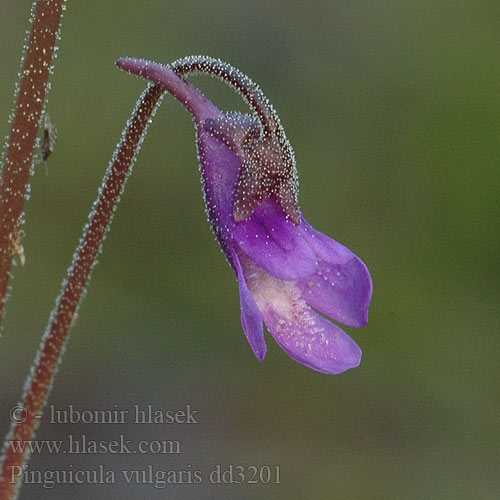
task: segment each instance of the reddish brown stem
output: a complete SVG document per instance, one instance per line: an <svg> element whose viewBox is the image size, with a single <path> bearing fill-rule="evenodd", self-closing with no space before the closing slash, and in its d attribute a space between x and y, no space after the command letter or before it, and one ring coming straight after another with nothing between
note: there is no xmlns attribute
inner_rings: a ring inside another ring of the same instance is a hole
<svg viewBox="0 0 500 500"><path fill-rule="evenodd" d="M89 277L98 255L106 232L109 226L113 212L131 169L134 157L145 133L149 119L153 113L163 92L160 86L150 86L143 95L128 124L113 160L104 179L102 188L91 213L90 222L86 227L67 277L63 285L63 290L52 313L38 354L35 359L32 371L26 382L19 412L15 416L26 417L25 421L12 425L4 444L2 469L0 480L0 500L10 500L15 497L20 468L29 457L10 446L12 442L23 442L33 438L42 411L54 379L58 364L61 360L69 330L73 322Z"/></svg>
<svg viewBox="0 0 500 500"><path fill-rule="evenodd" d="M190 56L174 61L170 66L175 72L182 76L195 73L212 75L220 79L238 91L259 117L265 133L274 136L282 137L283 133L279 119L273 107L263 93L260 87L238 69L219 59L201 55Z"/></svg>
<svg viewBox="0 0 500 500"><path fill-rule="evenodd" d="M47 88L49 74L65 1L61 0L37 0L33 9L33 20L25 54L17 97L2 172L2 180L0 188L0 326L3 314L13 257L20 252L21 226L23 213L23 209L32 163L33 152Z"/></svg>

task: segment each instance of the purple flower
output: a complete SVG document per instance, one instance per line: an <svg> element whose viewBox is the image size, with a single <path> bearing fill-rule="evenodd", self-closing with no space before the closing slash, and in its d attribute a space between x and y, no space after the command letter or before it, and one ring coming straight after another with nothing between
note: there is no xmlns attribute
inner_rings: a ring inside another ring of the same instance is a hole
<svg viewBox="0 0 500 500"><path fill-rule="evenodd" d="M321 372L335 374L360 365L361 349L341 328L326 319L323 314L350 327L366 326L372 291L372 281L366 265L347 248L313 228L304 218L298 207L298 186L294 154L273 108L256 85L238 70L221 61L201 56L194 56L177 61L168 67L143 60L124 58L117 62L119 67L146 78L162 86L186 106L194 118L206 206L213 230L238 279L243 330L257 358L262 361L267 351L263 328L263 321L274 338L285 352L296 361ZM253 110L255 115L222 112L182 77L190 73L202 73L215 75L238 90Z"/></svg>

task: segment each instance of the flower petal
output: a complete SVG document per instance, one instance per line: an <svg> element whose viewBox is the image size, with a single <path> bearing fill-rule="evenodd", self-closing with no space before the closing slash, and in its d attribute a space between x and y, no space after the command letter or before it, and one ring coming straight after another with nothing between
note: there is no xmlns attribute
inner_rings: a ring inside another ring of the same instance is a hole
<svg viewBox="0 0 500 500"><path fill-rule="evenodd" d="M241 162L235 153L223 142L202 128L197 128L197 140L198 154L200 159L203 188L208 215L214 232L228 257L227 242L231 235L235 224L232 214L233 197L238 179Z"/></svg>
<svg viewBox="0 0 500 500"><path fill-rule="evenodd" d="M263 201L248 220L236 224L233 234L236 243L248 256L271 275L284 280L294 280L308 275L316 271L317 257L300 233L297 226L286 216L277 201L271 198Z"/></svg>
<svg viewBox="0 0 500 500"><path fill-rule="evenodd" d="M361 361L362 353L359 347L341 328L327 320L307 307L303 309L299 315L291 320L278 314L274 310L269 310L263 314L265 323L276 341L285 352L294 360L317 371L329 374L338 374L350 369L358 367Z"/></svg>
<svg viewBox="0 0 500 500"><path fill-rule="evenodd" d="M209 119L197 128L197 144L204 187L205 200L214 231L225 238L232 234L235 223L233 216L234 195L240 173L242 162L238 152L241 143L248 134L254 133L257 125L254 119L247 115L236 113L232 113L215 119Z"/></svg>
<svg viewBox="0 0 500 500"><path fill-rule="evenodd" d="M361 350L353 340L341 329L312 310L303 298L300 290L295 282L291 281L285 282L270 275L247 257L243 255L242 264L249 288L255 300L267 327L280 346L290 357L304 365L324 373L337 374L349 369L359 366L361 359Z"/></svg>
<svg viewBox="0 0 500 500"><path fill-rule="evenodd" d="M223 135L224 130L214 131L213 122L197 127L197 143L200 160L205 197L208 214L215 234L236 274L238 279L240 298L241 321L244 332L257 358L263 360L267 351L267 346L265 341L262 317L253 297L248 288L238 255L234 249L231 237L235 224L232 213L233 197L238 178L241 165L241 161L231 147L230 138ZM237 134L248 120L244 115L228 115L224 120L229 135L232 131ZM249 128L252 122L248 122Z"/></svg>
<svg viewBox="0 0 500 500"><path fill-rule="evenodd" d="M362 327L366 325L368 320L368 310L371 299L373 286L370 274L365 264L357 256L344 246L313 228L308 222L304 220L298 228L302 235L320 259L316 272L300 280L298 284L304 298L308 304L323 313L349 326Z"/></svg>
<svg viewBox="0 0 500 500"><path fill-rule="evenodd" d="M242 268L238 257L235 252L231 252L233 265L238 278L240 298L241 318L241 322L246 336L256 356L260 361L264 359L267 351L267 346L264 338L263 323L261 314L253 297L248 288Z"/></svg>

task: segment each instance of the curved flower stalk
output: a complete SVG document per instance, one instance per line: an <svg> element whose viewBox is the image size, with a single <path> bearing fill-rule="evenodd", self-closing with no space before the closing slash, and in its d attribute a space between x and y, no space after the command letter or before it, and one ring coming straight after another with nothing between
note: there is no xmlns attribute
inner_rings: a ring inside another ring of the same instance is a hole
<svg viewBox="0 0 500 500"><path fill-rule="evenodd" d="M86 290L87 283L98 256L101 251L104 238L109 229L112 217L150 122L163 95L163 88L151 84L142 94L125 129L105 175L99 194L89 216L89 222L84 228L82 237L73 258L67 277L63 282L62 291L50 316L48 325L26 381L20 403L14 408L21 411L22 419L12 418L12 424L4 442L0 457L0 500L9 500L16 498L23 476L17 472L24 469L29 458L30 448L26 446L13 446L13 443L30 443L33 439L65 350L69 332L77 318L77 312Z"/></svg>
<svg viewBox="0 0 500 500"><path fill-rule="evenodd" d="M213 231L238 279L243 330L257 358L261 360L266 356L263 322L283 350L297 362L321 372L335 374L358 366L361 360L361 349L340 327L326 319L323 314L348 326L361 327L366 326L372 291L372 281L366 265L347 248L313 228L304 218L298 206L298 188L294 154L274 110L257 86L241 73L224 62L201 56L179 60L168 67L140 59L122 58L116 63L123 69L149 79L163 87L186 106L194 118L206 206ZM223 113L181 76L192 72L202 72L219 77L241 92L256 114Z"/></svg>

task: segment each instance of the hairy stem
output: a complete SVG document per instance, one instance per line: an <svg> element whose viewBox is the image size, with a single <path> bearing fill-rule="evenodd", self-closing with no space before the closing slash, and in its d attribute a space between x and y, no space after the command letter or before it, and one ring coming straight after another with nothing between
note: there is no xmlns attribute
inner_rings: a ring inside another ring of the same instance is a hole
<svg viewBox="0 0 500 500"><path fill-rule="evenodd" d="M18 447L12 447L11 442L23 442L33 438L60 362L63 354L69 331L73 323L91 272L101 248L103 240L110 224L113 213L133 164L133 161L147 129L148 121L156 109L164 90L159 86L151 85L143 94L136 107L109 166L97 199L89 217L89 223L85 228L67 277L64 281L62 292L57 301L33 364L31 374L26 381L18 415L26 419L20 423L13 423L4 443L0 480L0 500L10 500L16 496L20 469L28 458L26 451L21 452Z"/></svg>
<svg viewBox="0 0 500 500"><path fill-rule="evenodd" d="M4 310L13 257L19 255L23 258L20 242L23 234L20 228L23 217L23 208L28 185L34 147L48 84L48 80L65 1L66 0L37 0L33 5L31 30L27 44L12 122L5 153L0 190L0 326Z"/></svg>
<svg viewBox="0 0 500 500"><path fill-rule="evenodd" d="M257 114L265 132L272 136L281 135L282 131L276 112L258 85L242 72L228 63L219 59L201 55L196 55L179 59L168 66L177 73L182 76L190 74L206 74L217 77L232 87L240 93L248 104Z"/></svg>

